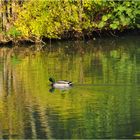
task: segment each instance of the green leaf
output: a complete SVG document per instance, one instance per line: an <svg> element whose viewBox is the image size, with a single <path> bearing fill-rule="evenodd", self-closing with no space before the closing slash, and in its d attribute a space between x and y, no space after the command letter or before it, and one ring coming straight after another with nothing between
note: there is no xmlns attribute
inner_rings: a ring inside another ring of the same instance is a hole
<svg viewBox="0 0 140 140"><path fill-rule="evenodd" d="M103 21L107 21L108 19L108 18L105 14L102 18Z"/></svg>
<svg viewBox="0 0 140 140"><path fill-rule="evenodd" d="M110 24L110 28L113 29L117 29L118 28L117 24Z"/></svg>
<svg viewBox="0 0 140 140"><path fill-rule="evenodd" d="M117 9L122 12L123 11L125 10L125 7L120 5Z"/></svg>
<svg viewBox="0 0 140 140"><path fill-rule="evenodd" d="M103 28L105 26L105 22L103 21L102 21L98 24L98 28Z"/></svg>

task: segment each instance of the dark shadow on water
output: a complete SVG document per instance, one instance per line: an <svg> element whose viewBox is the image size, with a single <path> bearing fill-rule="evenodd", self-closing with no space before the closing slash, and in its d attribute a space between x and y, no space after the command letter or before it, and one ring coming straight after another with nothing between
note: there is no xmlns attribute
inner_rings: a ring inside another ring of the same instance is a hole
<svg viewBox="0 0 140 140"><path fill-rule="evenodd" d="M50 93L55 93L55 91L56 89L62 91L62 92L70 90L72 87L72 86L68 87L62 88L57 88L51 87L49 90Z"/></svg>

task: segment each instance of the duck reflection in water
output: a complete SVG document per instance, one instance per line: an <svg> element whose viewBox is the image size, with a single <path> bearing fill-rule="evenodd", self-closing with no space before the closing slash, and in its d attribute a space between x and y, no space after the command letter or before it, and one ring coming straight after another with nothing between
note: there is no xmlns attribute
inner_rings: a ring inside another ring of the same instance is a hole
<svg viewBox="0 0 140 140"><path fill-rule="evenodd" d="M51 83L51 89L49 90L52 94L53 93L55 89L59 89L63 91L66 90L70 89L72 86L73 85L72 82L64 80L62 80L55 82L55 79L53 78L49 78L49 80Z"/></svg>

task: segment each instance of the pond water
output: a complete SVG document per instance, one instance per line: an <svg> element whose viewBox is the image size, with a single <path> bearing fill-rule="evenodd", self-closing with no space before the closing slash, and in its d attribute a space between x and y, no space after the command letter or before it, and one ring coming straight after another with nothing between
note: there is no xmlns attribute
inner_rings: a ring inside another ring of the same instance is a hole
<svg viewBox="0 0 140 140"><path fill-rule="evenodd" d="M140 40L138 36L134 37L108 38L91 41L72 41L56 42L43 47L39 46L29 46L1 47L0 50L0 139L27 139L42 139L64 139L116 138L140 138ZM75 85L69 89L51 89L49 78L53 77L57 80L71 80Z"/></svg>

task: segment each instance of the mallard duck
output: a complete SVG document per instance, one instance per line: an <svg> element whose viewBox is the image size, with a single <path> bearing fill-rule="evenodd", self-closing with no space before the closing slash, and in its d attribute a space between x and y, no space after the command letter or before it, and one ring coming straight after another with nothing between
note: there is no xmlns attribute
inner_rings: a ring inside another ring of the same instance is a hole
<svg viewBox="0 0 140 140"><path fill-rule="evenodd" d="M49 81L53 83L50 85L54 88L62 89L71 87L72 86L72 82L64 80L62 80L55 82L55 79L53 78L49 78Z"/></svg>

